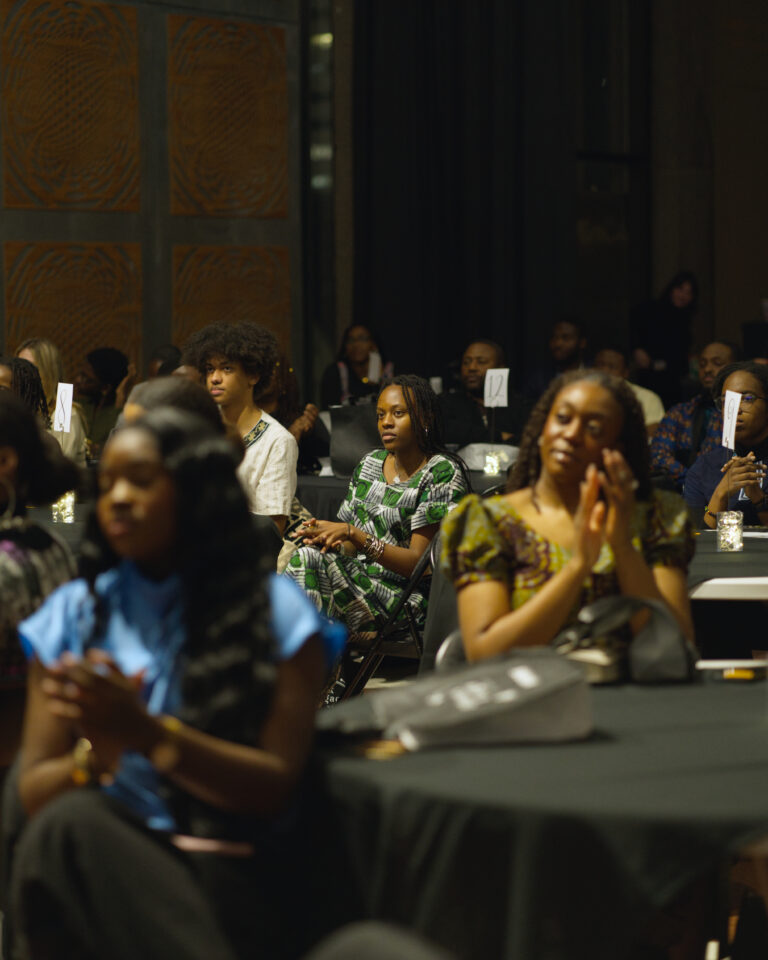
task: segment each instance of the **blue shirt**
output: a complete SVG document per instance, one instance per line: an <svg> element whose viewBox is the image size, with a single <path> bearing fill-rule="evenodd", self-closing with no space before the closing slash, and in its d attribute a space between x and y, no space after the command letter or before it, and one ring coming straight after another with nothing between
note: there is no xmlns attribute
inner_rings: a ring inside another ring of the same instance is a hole
<svg viewBox="0 0 768 960"><path fill-rule="evenodd" d="M142 696L150 714L177 713L181 705L182 651L185 639L181 580L175 575L158 582L143 577L133 563L126 561L96 577L95 588L106 608L105 629L97 647L109 653L122 672L129 676L144 670ZM86 581L79 579L64 585L52 593L40 609L19 625L19 636L25 652L50 667L65 651L81 657L93 631L94 611ZM275 661L286 661L295 655L312 635L321 636L329 669L340 653L346 637L344 628L325 620L294 582L272 574L268 584ZM125 751L113 785L107 789L155 829L174 830L173 817L158 792L159 776L145 756Z"/></svg>

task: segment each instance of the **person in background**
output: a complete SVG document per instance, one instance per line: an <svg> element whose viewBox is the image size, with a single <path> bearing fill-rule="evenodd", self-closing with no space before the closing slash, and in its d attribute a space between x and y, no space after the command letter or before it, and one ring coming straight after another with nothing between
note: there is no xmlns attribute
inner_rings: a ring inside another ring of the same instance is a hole
<svg viewBox="0 0 768 960"><path fill-rule="evenodd" d="M624 352L615 347L603 347L596 353L593 364L594 368L625 380L640 404L643 414L649 438L653 437L664 414L664 407L660 397L655 392L628 381L629 369L626 356Z"/></svg>
<svg viewBox="0 0 768 960"><path fill-rule="evenodd" d="M321 382L321 397L322 409L327 409L331 406L353 404L377 395L381 381L392 377L393 367L384 357L380 338L366 326L354 323L344 331L336 361L328 366L323 374Z"/></svg>
<svg viewBox="0 0 768 960"><path fill-rule="evenodd" d="M653 437L651 448L651 459L652 471L675 489L681 492L687 471L698 455L719 446L722 435L722 415L716 408L710 391L718 373L737 358L737 347L725 341L715 341L704 347L699 358L700 393L692 399L676 405L667 411Z"/></svg>
<svg viewBox="0 0 768 960"><path fill-rule="evenodd" d="M699 456L687 472L684 487L684 498L695 515L699 515L703 526L713 528L717 526L717 513L726 510L742 511L746 525L768 525L768 485L765 480L768 457L768 367L754 362L738 362L724 367L718 375L713 386L714 403L722 411L726 390L742 394L736 423L734 452L720 445Z"/></svg>
<svg viewBox="0 0 768 960"><path fill-rule="evenodd" d="M41 426L47 429L50 425L50 417L44 390L39 373L35 365L24 359L17 357L0 357L0 390L6 390L14 394L37 418Z"/></svg>
<svg viewBox="0 0 768 960"><path fill-rule="evenodd" d="M507 407L485 408L484 397L485 376L488 369L502 368L507 365L503 349L500 345L489 339L478 339L472 341L463 352L460 369L460 388L439 395L439 402L443 417L446 442L460 446L464 446L470 443L518 443L527 417L528 410L522 398L508 383Z"/></svg>
<svg viewBox="0 0 768 960"><path fill-rule="evenodd" d="M276 338L269 330L254 323L245 322L235 324L217 323L209 325L192 336L185 346L184 355L185 363L196 366L204 380L208 391L220 408L224 421L234 427L242 438L246 450L237 473L247 493L252 514L271 516L282 536L289 515L297 484L298 445L292 435L260 405L261 396L268 388L273 375L278 355Z"/></svg>
<svg viewBox="0 0 768 960"><path fill-rule="evenodd" d="M633 309L630 319L630 334L632 350L632 377L641 385L659 394L667 407L681 400L681 390L688 373L692 321L698 306L698 284L693 272L682 270L672 278L658 299L646 302Z"/></svg>
<svg viewBox="0 0 768 960"><path fill-rule="evenodd" d="M426 381L414 375L398 375L377 397L377 420L383 448L367 454L353 471L348 491L335 520L310 519L299 528L296 541L303 545L290 560L285 574L301 586L324 615L342 620L353 632L366 634L377 629L397 604L412 572L437 531L441 520L469 490L469 481L461 460L443 449L441 419L436 396ZM427 598L421 585L416 585L407 602L417 624L425 620Z"/></svg>
<svg viewBox="0 0 768 960"><path fill-rule="evenodd" d="M299 397L299 387L296 373L283 353L279 353L278 359L271 382L260 400L261 407L287 429L294 437L299 447L298 472L307 474L319 472L320 467L319 458L329 456L330 437L320 417L316 404L308 403L302 407Z"/></svg>
<svg viewBox="0 0 768 960"><path fill-rule="evenodd" d="M549 341L550 362L543 367L533 371L527 381L524 393L529 402L536 402L547 389L553 379L569 371L583 369L587 340L584 324L579 317L565 317L555 323L552 329Z"/></svg>
<svg viewBox="0 0 768 960"><path fill-rule="evenodd" d="M18 641L17 628L20 621L34 612L48 594L75 575L77 566L67 546L43 528L26 518L27 506L47 506L76 486L79 480L79 471L74 463L62 455L54 441L45 444L38 418L23 401L6 390L0 390L0 545L0 778L4 775L18 750L25 697L26 661Z"/></svg>
<svg viewBox="0 0 768 960"><path fill-rule="evenodd" d="M665 603L690 641L694 637L685 571L693 553L693 539L685 505L677 494L651 489L645 428L640 406L625 381L595 370L570 372L554 380L531 414L506 495L483 499L475 495L466 497L442 524L442 565L457 590L459 621L468 660L494 657L516 647L548 645L563 627L575 622L580 609L601 597L614 594L651 598Z"/></svg>
<svg viewBox="0 0 768 960"><path fill-rule="evenodd" d="M64 381L63 363L59 349L52 341L42 338L29 338L21 343L16 352L16 356L33 364L37 369L40 376L50 418L53 424L59 383ZM48 429L60 445L65 455L81 466L85 466L87 454L87 442L84 415L80 405L73 402L69 432L53 429L53 425Z"/></svg>
<svg viewBox="0 0 768 960"><path fill-rule="evenodd" d="M149 360L147 367L147 376L149 380L159 376L166 376L171 374L178 368L181 363L181 350L173 344L163 344L154 351Z"/></svg>
<svg viewBox="0 0 768 960"><path fill-rule="evenodd" d="M164 406L184 410L205 420L213 431L222 435L230 433L222 418L220 409L205 388L186 378L166 375L156 377L134 386L127 399L123 411L124 421L131 424L149 410ZM243 447L237 434L238 447L242 454Z"/></svg>
<svg viewBox="0 0 768 960"><path fill-rule="evenodd" d="M114 428L136 374L135 369L122 351L111 347L102 347L89 352L74 381L74 393L83 410L90 449L90 457L98 459L104 444Z"/></svg>

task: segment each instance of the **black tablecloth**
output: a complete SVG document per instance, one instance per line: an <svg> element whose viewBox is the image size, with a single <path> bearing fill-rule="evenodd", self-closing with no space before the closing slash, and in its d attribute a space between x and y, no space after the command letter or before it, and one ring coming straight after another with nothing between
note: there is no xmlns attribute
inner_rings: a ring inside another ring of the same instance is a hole
<svg viewBox="0 0 768 960"><path fill-rule="evenodd" d="M298 476L297 496L302 505L314 516L320 519L336 519L339 508L349 486L349 479L340 477L322 477L307 475ZM489 476L479 471L470 471L470 477L473 490L480 493L505 482L503 476Z"/></svg>
<svg viewBox="0 0 768 960"><path fill-rule="evenodd" d="M703 532L696 537L696 552L688 573L688 584L690 589L707 580L717 578L728 578L768 576L768 538L744 536L744 551L731 553L718 553L716 549L717 536L715 530Z"/></svg>
<svg viewBox="0 0 768 960"><path fill-rule="evenodd" d="M628 943L656 909L669 903L693 879L750 840L768 832L768 686L719 683L653 688L631 687L594 690L597 732L591 740L579 744L440 750L380 762L339 754L325 757L325 791L332 809L325 829L331 833L340 863L346 856L347 898L359 914L404 922L455 951L460 958L526 960L583 957L612 959L627 956ZM331 897L342 896L340 887L327 891Z"/></svg>

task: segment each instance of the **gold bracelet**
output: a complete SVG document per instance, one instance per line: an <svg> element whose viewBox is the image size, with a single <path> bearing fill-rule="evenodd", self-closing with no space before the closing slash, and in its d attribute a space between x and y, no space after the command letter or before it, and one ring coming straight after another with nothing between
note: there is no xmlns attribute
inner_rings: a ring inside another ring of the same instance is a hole
<svg viewBox="0 0 768 960"><path fill-rule="evenodd" d="M76 742L72 751L73 768L71 772L71 779L76 786L85 786L92 782L94 773L93 764L93 746L90 740L84 737L80 737Z"/></svg>
<svg viewBox="0 0 768 960"><path fill-rule="evenodd" d="M164 730L163 736L149 752L148 758L157 771L164 774L172 772L178 764L180 757L180 751L177 736L182 727L181 722L175 717L167 715L162 715L158 719Z"/></svg>

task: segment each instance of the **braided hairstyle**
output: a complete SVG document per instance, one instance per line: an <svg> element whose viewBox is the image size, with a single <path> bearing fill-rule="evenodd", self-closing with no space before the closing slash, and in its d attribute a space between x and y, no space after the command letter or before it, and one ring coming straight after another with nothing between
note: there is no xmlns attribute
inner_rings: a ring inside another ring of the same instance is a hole
<svg viewBox="0 0 768 960"><path fill-rule="evenodd" d="M408 374L397 375L386 381L379 392L379 397L389 386L397 386L401 388L418 447L428 459L438 454L453 462L462 474L468 490L471 490L471 482L467 468L462 458L451 452L445 447L443 418L437 395L425 379L416 375Z"/></svg>
<svg viewBox="0 0 768 960"><path fill-rule="evenodd" d="M187 636L184 652L185 668L182 683L182 719L194 727L234 742L255 744L270 705L275 676L272 635L269 626L269 606L266 590L267 554L250 518L246 499L235 474L236 456L230 443L203 420L185 411L161 406L121 429L144 431L157 446L165 469L171 474L176 492L177 538L175 553L181 583ZM96 612L91 642L105 629L105 611L94 587L97 575L121 562L106 542L94 511L89 519L81 553L81 571L89 585Z"/></svg>
<svg viewBox="0 0 768 960"><path fill-rule="evenodd" d="M651 493L650 474L650 461L647 434L642 410L633 392L625 380L597 370L581 370L564 373L554 379L536 404L523 432L518 459L512 470L507 488L509 492L527 487L533 487L541 473L541 461L538 441L557 395L567 386L584 381L597 384L610 394L622 410L623 422L620 438L621 450L638 484L637 497L641 500L649 499Z"/></svg>
<svg viewBox="0 0 768 960"><path fill-rule="evenodd" d="M45 393L39 372L35 365L26 360L16 357L1 357L0 366L8 367L11 371L12 377L12 392L34 413L39 415L46 427L50 427L50 418Z"/></svg>

